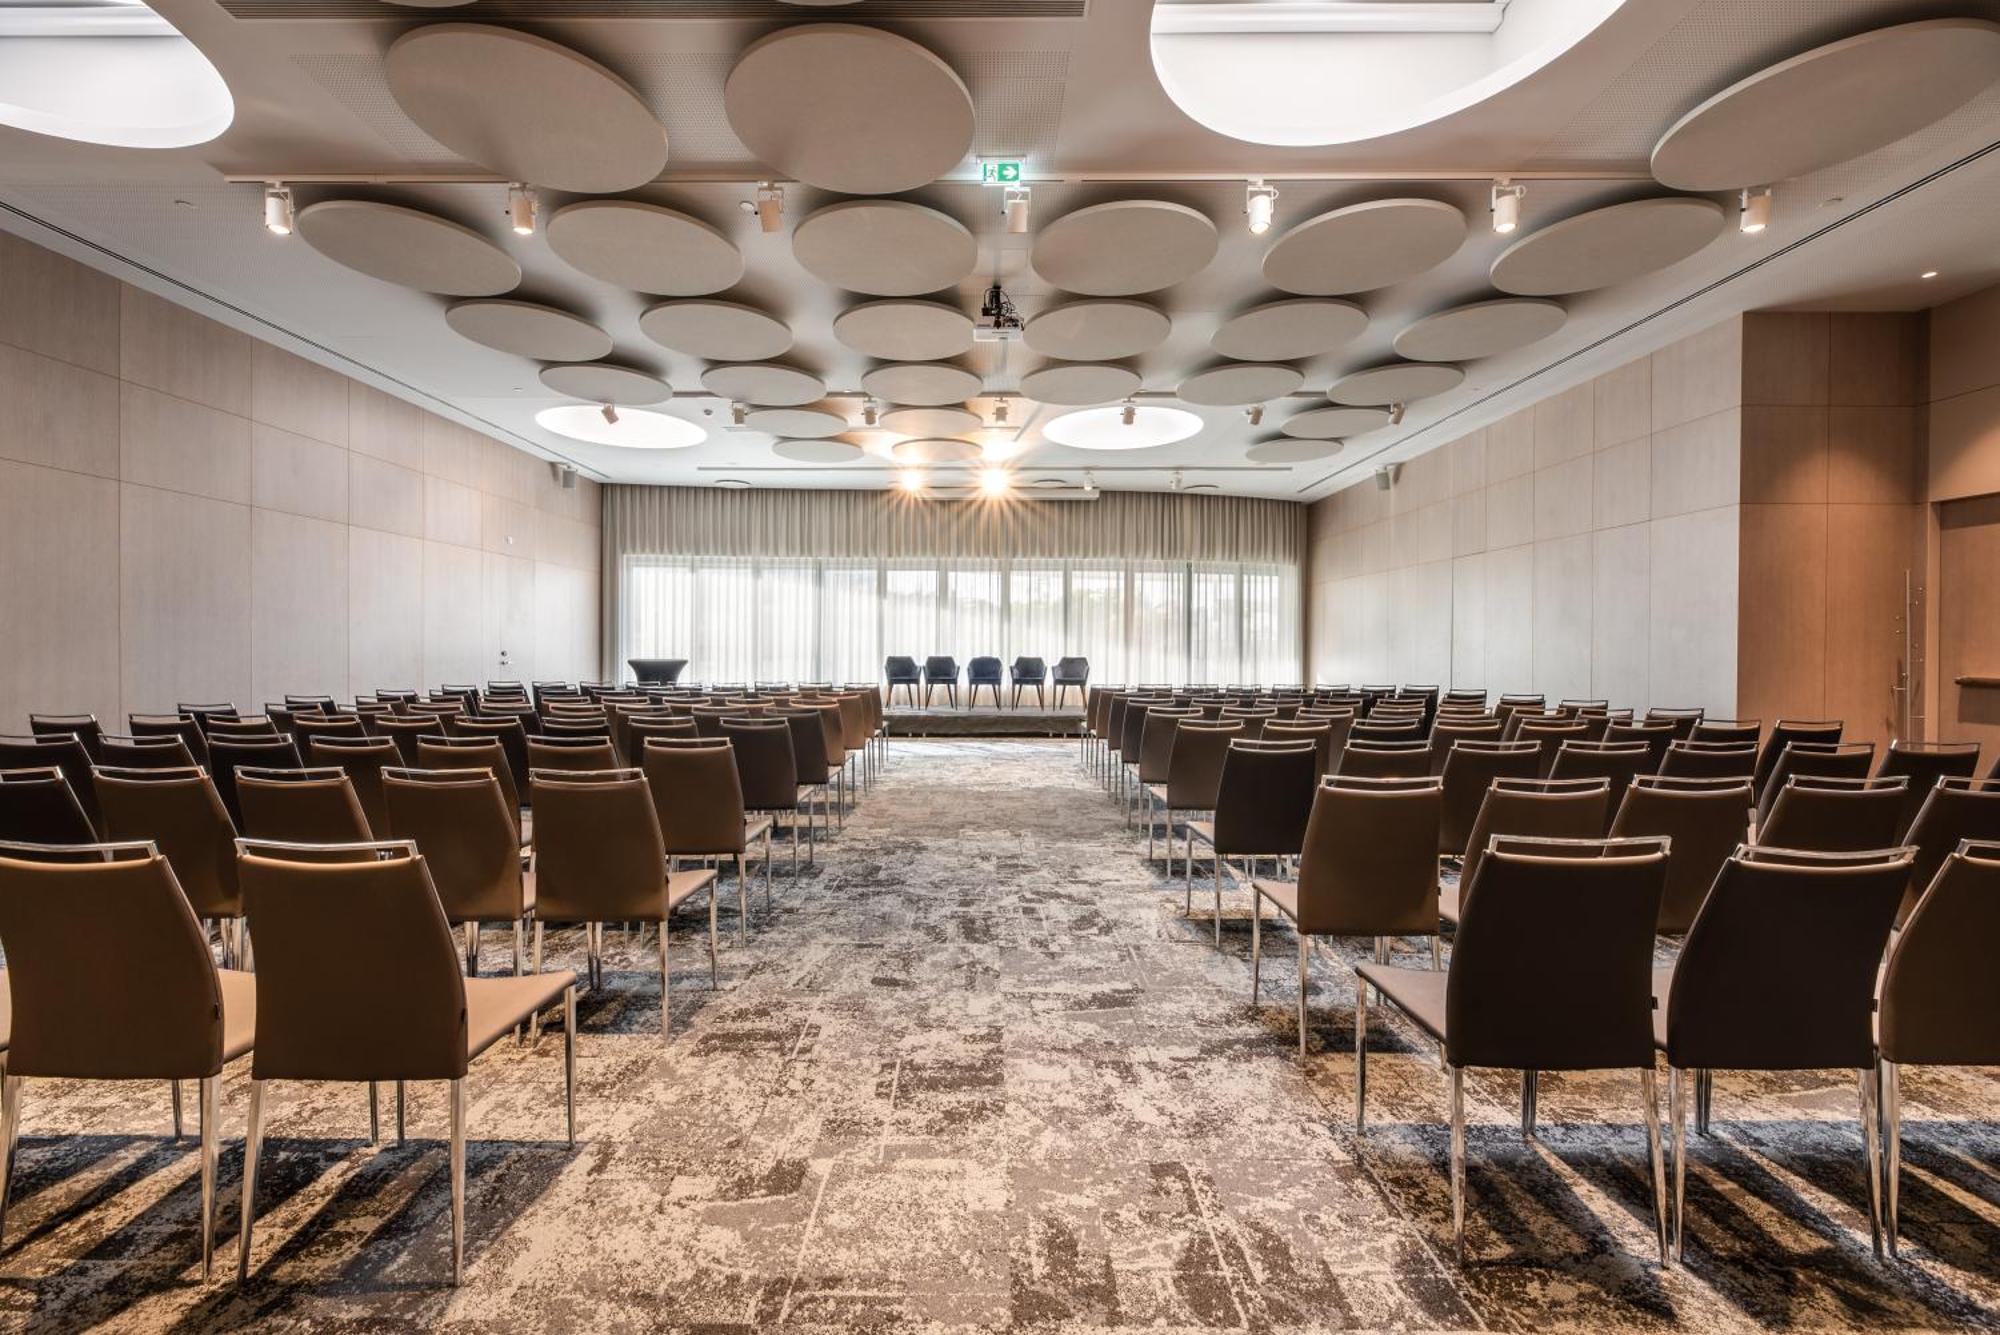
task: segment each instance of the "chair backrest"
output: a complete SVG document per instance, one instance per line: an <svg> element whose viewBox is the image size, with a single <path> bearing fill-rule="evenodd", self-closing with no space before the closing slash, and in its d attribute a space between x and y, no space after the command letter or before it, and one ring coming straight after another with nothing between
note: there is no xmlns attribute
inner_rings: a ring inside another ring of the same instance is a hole
<svg viewBox="0 0 2000 1335"><path fill-rule="evenodd" d="M1672 708L1654 707L1648 709L1644 717L1647 722L1669 722L1674 726L1673 739L1679 741L1684 741L1690 738L1696 725L1704 719L1705 711L1701 707L1683 708Z"/></svg>
<svg viewBox="0 0 2000 1335"><path fill-rule="evenodd" d="M810 699L800 698L797 707L816 713L822 726L824 746L829 766L836 771L844 765L846 752L844 727L838 701L821 697L814 697Z"/></svg>
<svg viewBox="0 0 2000 1335"><path fill-rule="evenodd" d="M406 841L309 849L246 840L240 846L240 872L256 954L257 1038L251 1073L254 1079L373 1080L457 1079L467 1069L467 997L447 918L426 858Z"/></svg>
<svg viewBox="0 0 2000 1335"><path fill-rule="evenodd" d="M1176 724L1167 765L1167 805L1170 810L1209 811L1214 810L1225 758L1231 741L1244 735L1241 724L1179 719Z"/></svg>
<svg viewBox="0 0 2000 1335"><path fill-rule="evenodd" d="M0 946L5 948L12 1014L6 1073L9 1077L184 1079L216 1075L222 1065L223 1021L220 985L205 936L165 857L145 842L64 847L0 844Z"/></svg>
<svg viewBox="0 0 2000 1335"><path fill-rule="evenodd" d="M1604 778L1609 781L1607 824L1617 809L1627 787L1636 776L1653 773L1658 765L1653 746L1646 740L1608 741L1597 743L1568 740L1559 745L1549 776L1556 779Z"/></svg>
<svg viewBox="0 0 2000 1335"><path fill-rule="evenodd" d="M73 732L41 736L0 736L0 770L39 769L56 768L60 770L95 831L103 829L101 816L91 782L93 761L83 744Z"/></svg>
<svg viewBox="0 0 2000 1335"><path fill-rule="evenodd" d="M1921 807L1940 777L1971 778L1976 774L1981 747L1979 742L1939 742L1929 743L1894 740L1882 757L1876 777L1905 776L1908 780L1905 803L1900 817L1896 838L1900 842L1915 820Z"/></svg>
<svg viewBox="0 0 2000 1335"><path fill-rule="evenodd" d="M1299 931L1311 934L1366 936L1435 934L1438 924L1438 864L1434 846L1442 804L1442 780L1426 777L1382 780L1335 778L1321 782L1315 793L1300 857L1298 876Z"/></svg>
<svg viewBox="0 0 2000 1335"><path fill-rule="evenodd" d="M1063 656L1058 659L1053 675L1055 681L1070 684L1082 684L1087 682L1090 668L1088 658L1079 656Z"/></svg>
<svg viewBox="0 0 2000 1335"><path fill-rule="evenodd" d="M1898 839L1916 850L1910 883L1899 911L1899 921L1906 919L1949 855L1967 840L1983 843L2000 842L2000 779L1940 778L1933 783L1914 822Z"/></svg>
<svg viewBox="0 0 2000 1335"><path fill-rule="evenodd" d="M1338 774L1344 777L1365 778L1405 778L1428 777L1430 748L1427 741L1420 739L1396 741L1365 741L1350 734L1350 740L1339 756Z"/></svg>
<svg viewBox="0 0 2000 1335"><path fill-rule="evenodd" d="M1602 740L1607 743L1644 743L1648 748L1649 763L1639 772L1656 773L1664 758L1668 745L1677 740L1681 725L1673 719L1648 719L1643 721L1609 722L1602 734Z"/></svg>
<svg viewBox="0 0 2000 1335"><path fill-rule="evenodd" d="M103 731L96 717L90 714L66 715L31 713L28 717L31 734L38 737L53 736L75 736L93 760L99 759L99 742Z"/></svg>
<svg viewBox="0 0 2000 1335"><path fill-rule="evenodd" d="M1218 855L1293 855L1300 851L1318 783L1318 750L1312 743L1269 743L1239 739L1231 741L1224 760L1214 815L1214 846Z"/></svg>
<svg viewBox="0 0 2000 1335"><path fill-rule="evenodd" d="M924 665L924 674L926 679L932 681L955 681L960 673L956 658L946 655L934 655L926 658Z"/></svg>
<svg viewBox="0 0 2000 1335"><path fill-rule="evenodd" d="M608 770L618 768L616 755L608 738L602 735L572 736L530 735L525 742L530 769L587 770Z"/></svg>
<svg viewBox="0 0 2000 1335"><path fill-rule="evenodd" d="M210 717L203 720L204 731L211 740L259 741L283 737L275 721L268 717L261 715L250 719Z"/></svg>
<svg viewBox="0 0 2000 1335"><path fill-rule="evenodd" d="M647 777L637 769L567 773L538 770L531 775L536 817L535 860L537 921L555 922L660 921L666 914L666 846Z"/></svg>
<svg viewBox="0 0 2000 1335"><path fill-rule="evenodd" d="M1182 722L1201 719L1200 711L1195 709L1153 708L1144 715L1138 753L1138 778L1141 783L1152 784L1165 783L1170 776L1170 757L1177 731Z"/></svg>
<svg viewBox="0 0 2000 1335"><path fill-rule="evenodd" d="M173 735L141 736L119 736L107 734L99 739L98 764L116 768L186 768L198 763L184 739Z"/></svg>
<svg viewBox="0 0 2000 1335"><path fill-rule="evenodd" d="M239 917L243 912L233 848L237 830L208 773L198 766L185 769L97 770L94 782L104 814L107 836L114 841L149 841L168 859L178 884L198 917L205 919Z"/></svg>
<svg viewBox="0 0 2000 1335"><path fill-rule="evenodd" d="M967 661L967 679L971 682L990 683L999 684L1003 679L1003 666L1001 660L993 656L976 656Z"/></svg>
<svg viewBox="0 0 2000 1335"><path fill-rule="evenodd" d="M1016 682L1034 682L1044 680L1047 675L1047 665L1045 660L1038 657L1018 656L1011 666L1011 677Z"/></svg>
<svg viewBox="0 0 2000 1335"><path fill-rule="evenodd" d="M238 796L243 812L243 834L261 840L315 844L367 842L375 837L348 774L338 767L266 770L243 767L236 774Z"/></svg>
<svg viewBox="0 0 2000 1335"><path fill-rule="evenodd" d="M1749 1069L1870 1068L1875 1063L1873 1016L1877 974L1911 865L1911 850L1899 849L1827 854L1743 847L1727 860L1690 928L1676 964L1665 1009L1668 1062L1680 1068Z"/></svg>
<svg viewBox="0 0 2000 1335"><path fill-rule="evenodd" d="M1523 718L1517 715L1511 722L1506 735L1508 740L1538 743L1541 747L1541 774L1546 777L1552 769L1558 749L1566 741L1587 741L1594 729L1592 723L1586 720L1534 718Z"/></svg>
<svg viewBox="0 0 2000 1335"><path fill-rule="evenodd" d="M383 773L392 839L412 842L423 855L439 899L451 921L504 922L522 918L525 906L517 815L492 767L459 769L389 769Z"/></svg>
<svg viewBox="0 0 2000 1335"><path fill-rule="evenodd" d="M1760 812L1768 814L1778 793L1792 776L1804 776L1859 779L1867 777L1873 764L1874 748L1873 743L1820 743L1794 742L1785 747L1767 771L1759 794Z"/></svg>
<svg viewBox="0 0 2000 1335"><path fill-rule="evenodd" d="M798 806L800 773L794 749L794 730L788 719L730 720L722 722L722 732L734 749L745 809L749 811L773 812L792 811Z"/></svg>
<svg viewBox="0 0 2000 1335"><path fill-rule="evenodd" d="M352 738L316 736L308 741L306 758L310 766L318 768L336 767L347 775L371 831L386 832L388 827L386 798L382 777L383 770L404 765L401 754L393 741L385 737Z"/></svg>
<svg viewBox="0 0 2000 1335"><path fill-rule="evenodd" d="M46 845L75 845L96 843L98 835L61 769L55 766L31 769L0 769L0 842Z"/></svg>
<svg viewBox="0 0 2000 1335"><path fill-rule="evenodd" d="M700 739L700 745L669 745L648 741L642 754L642 768L647 779L659 827L669 855L726 856L743 852L746 845L744 796L733 743L728 739Z"/></svg>
<svg viewBox="0 0 2000 1335"><path fill-rule="evenodd" d="M239 830L243 824L234 773L239 767L272 768L299 768L301 763L296 744L290 739L273 734L265 739L231 738L212 733L208 738L209 772L222 803Z"/></svg>
<svg viewBox="0 0 2000 1335"><path fill-rule="evenodd" d="M1380 706L1365 719L1359 720L1351 726L1350 741L1357 742L1422 740L1426 734L1420 712L1403 715L1387 715Z"/></svg>
<svg viewBox="0 0 2000 1335"><path fill-rule="evenodd" d="M1745 839L1752 802L1751 779L1679 779L1662 776L1638 776L1625 791L1611 826L1611 837L1665 836L1671 840L1671 853L1656 930L1662 934L1686 933L1724 862Z"/></svg>
<svg viewBox="0 0 2000 1335"><path fill-rule="evenodd" d="M1773 769L1788 746L1795 743L1834 744L1840 742L1844 724L1838 721L1789 720L1780 718L1774 724L1760 751L1756 777L1760 794L1764 792Z"/></svg>
<svg viewBox="0 0 2000 1335"><path fill-rule="evenodd" d="M457 717L450 722L448 735L454 739L489 739L498 743L506 761L515 792L526 801L528 797L526 780L529 769L526 750L526 729L519 717L482 717ZM421 755L422 743L420 738L419 749Z"/></svg>
<svg viewBox="0 0 2000 1335"><path fill-rule="evenodd" d="M1759 742L1762 731L1761 719L1720 719L1705 717L1696 723L1685 740L1700 742L1735 743L1749 742L1754 746Z"/></svg>
<svg viewBox="0 0 2000 1335"><path fill-rule="evenodd" d="M914 657L898 655L888 657L885 661L885 679L890 682L912 682L918 680L919 670Z"/></svg>
<svg viewBox="0 0 2000 1335"><path fill-rule="evenodd" d="M1495 779L1535 780L1540 776L1541 748L1538 743L1468 740L1454 745L1447 754L1442 775L1442 803L1435 850L1437 856L1457 856L1464 855L1489 787Z"/></svg>
<svg viewBox="0 0 2000 1335"><path fill-rule="evenodd" d="M794 762L799 784L816 785L828 782L831 777L832 767L826 748L825 730L818 711L810 708L796 708L778 711L778 717L782 718L790 729Z"/></svg>
<svg viewBox="0 0 2000 1335"><path fill-rule="evenodd" d="M1497 839L1478 863L1476 885L1461 893L1461 912L1446 983L1445 1060L1452 1065L1554 1070L1653 1067L1652 966L1655 924L1668 861L1665 839L1555 841L1517 837Z"/></svg>
<svg viewBox="0 0 2000 1335"><path fill-rule="evenodd" d="M1608 779L1557 780L1497 778L1490 782L1464 848L1459 886L1461 909L1476 882L1477 868L1493 838L1498 835L1544 839L1590 840L1599 838L1605 828L1609 797Z"/></svg>
<svg viewBox="0 0 2000 1335"><path fill-rule="evenodd" d="M1456 718L1448 714L1442 714L1432 728L1430 739L1431 746L1430 763L1432 774L1442 775L1450 752L1455 743L1461 741L1500 742L1505 726L1497 719L1483 716Z"/></svg>
<svg viewBox="0 0 2000 1335"><path fill-rule="evenodd" d="M1756 837L1758 846L1826 852L1864 851L1892 846L1908 781L1901 779L1846 779L1794 775L1778 790L1767 815L1760 815Z"/></svg>
<svg viewBox="0 0 2000 1335"><path fill-rule="evenodd" d="M1292 721L1271 721L1265 723L1260 735L1261 740L1273 742L1311 742L1317 749L1317 773L1323 777L1332 774L1337 760L1335 730L1331 723L1297 722L1296 718Z"/></svg>
<svg viewBox="0 0 2000 1335"><path fill-rule="evenodd" d="M1882 1055L1885 1061L1953 1065L2000 1065L2000 970L1994 967L1993 944L2000 939L2000 843L1967 840L1950 853L1923 892L1891 949L1880 991L1879 1030Z"/></svg>
<svg viewBox="0 0 2000 1335"><path fill-rule="evenodd" d="M368 735L360 715L331 716L308 712L296 712L291 719L291 727L287 730L303 747L309 738L320 736L340 736L359 738Z"/></svg>
<svg viewBox="0 0 2000 1335"><path fill-rule="evenodd" d="M142 739L170 736L181 738L196 764L207 764L206 740L197 720L187 715L149 715L133 713L128 715L128 726L133 737Z"/></svg>
<svg viewBox="0 0 2000 1335"><path fill-rule="evenodd" d="M521 794L514 781L513 768L501 743L493 737L424 735L417 739L418 768L432 770L488 769L494 774L499 783L518 835L521 827ZM436 855L426 847L425 855L432 863L433 879L443 875L436 867Z"/></svg>
<svg viewBox="0 0 2000 1335"><path fill-rule="evenodd" d="M1689 740L1670 743L1658 772L1663 776L1682 778L1742 778L1754 780L1757 750L1755 741L1713 742Z"/></svg>

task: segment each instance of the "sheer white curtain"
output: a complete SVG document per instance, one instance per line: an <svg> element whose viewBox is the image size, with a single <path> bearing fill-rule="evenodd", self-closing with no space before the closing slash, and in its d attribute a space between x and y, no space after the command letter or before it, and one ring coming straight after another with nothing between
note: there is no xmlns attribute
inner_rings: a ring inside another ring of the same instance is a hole
<svg viewBox="0 0 2000 1335"><path fill-rule="evenodd" d="M881 612L883 653L910 656L921 665L926 657L950 652L941 642L938 621L939 571L935 562L891 563L885 568Z"/></svg>
<svg viewBox="0 0 2000 1335"><path fill-rule="evenodd" d="M941 611L941 652L956 656L962 668L972 656L1001 656L1003 647L1003 573L999 562L953 562L945 574L944 599Z"/></svg>
<svg viewBox="0 0 2000 1335"><path fill-rule="evenodd" d="M751 668L751 678L791 682L814 679L819 675L817 626L818 604L816 563L808 561L760 562L752 607L757 630Z"/></svg>
<svg viewBox="0 0 2000 1335"><path fill-rule="evenodd" d="M1187 566L1182 563L1134 563L1130 571L1130 596L1127 615L1128 673L1138 683L1171 683L1184 680L1187 668Z"/></svg>
<svg viewBox="0 0 2000 1335"><path fill-rule="evenodd" d="M884 652L881 644L882 576L877 561L828 561L822 566L820 596L820 655L814 677L836 683L878 681L883 669Z"/></svg>
<svg viewBox="0 0 2000 1335"><path fill-rule="evenodd" d="M1191 572L1187 678L1190 683L1225 685L1246 682L1242 651L1243 629L1241 617L1241 572L1237 567L1225 565L1196 565Z"/></svg>
<svg viewBox="0 0 2000 1335"><path fill-rule="evenodd" d="M1065 598L1066 574L1063 562L1016 561L1009 571L1007 632L1001 656L1009 663L1020 657L1041 657L1051 668L1058 658L1071 652L1065 632Z"/></svg>
<svg viewBox="0 0 2000 1335"><path fill-rule="evenodd" d="M1089 658L1092 678L1103 682L1132 683L1126 652L1125 615L1125 570L1122 564L1107 565L1078 563L1070 570L1066 653Z"/></svg>
<svg viewBox="0 0 2000 1335"><path fill-rule="evenodd" d="M1287 567L1247 566L1243 568L1243 603L1240 621L1244 641L1243 667L1250 680L1268 685L1301 683L1301 646L1299 616L1299 583L1297 570Z"/></svg>

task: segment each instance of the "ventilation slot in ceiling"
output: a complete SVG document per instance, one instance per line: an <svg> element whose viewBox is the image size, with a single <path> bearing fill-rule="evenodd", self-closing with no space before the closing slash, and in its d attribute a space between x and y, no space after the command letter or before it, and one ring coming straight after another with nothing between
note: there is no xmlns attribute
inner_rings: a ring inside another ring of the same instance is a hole
<svg viewBox="0 0 2000 1335"><path fill-rule="evenodd" d="M813 15L812 9L780 0L478 0L443 12L453 21L526 21L616 19L770 21L799 19ZM907 21L957 19L1084 19L1090 0L861 0L837 9L839 21ZM427 11L377 0L220 0L221 7L235 18L243 20L373 19L411 21Z"/></svg>

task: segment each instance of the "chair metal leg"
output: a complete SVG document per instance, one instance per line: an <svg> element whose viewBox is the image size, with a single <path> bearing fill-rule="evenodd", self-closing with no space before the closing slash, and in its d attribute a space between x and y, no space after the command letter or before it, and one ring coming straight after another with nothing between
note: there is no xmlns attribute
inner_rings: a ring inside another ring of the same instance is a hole
<svg viewBox="0 0 2000 1335"><path fill-rule="evenodd" d="M217 1126L217 1100L220 1077L212 1076L198 1080L198 1109L200 1144L201 1214L201 1244L203 1281L207 1282L212 1276L214 1244L215 1204L218 1147Z"/></svg>
<svg viewBox="0 0 2000 1335"><path fill-rule="evenodd" d="M1860 1069L1859 1078L1860 1112L1866 1155L1867 1180L1872 1250L1877 1260L1882 1259L1884 1252L1882 1217L1880 1131L1878 1108L1880 1074L1878 1067L1872 1066Z"/></svg>
<svg viewBox="0 0 2000 1335"><path fill-rule="evenodd" d="M1534 1140L1536 1132L1538 1085L1538 1072L1524 1069L1521 1073L1521 1132L1524 1140Z"/></svg>
<svg viewBox="0 0 2000 1335"><path fill-rule="evenodd" d="M566 1128L569 1148L575 1148L575 1083L575 989L573 983L564 990L564 1060ZM665 934L662 930L662 949L663 971L665 966Z"/></svg>
<svg viewBox="0 0 2000 1335"><path fill-rule="evenodd" d="M169 1080L173 1126L172 1139L177 1143L184 1137L184 1119L181 1083L177 1078Z"/></svg>
<svg viewBox="0 0 2000 1335"><path fill-rule="evenodd" d="M464 925L465 945L466 973L468 977L478 976L479 924L475 922L468 922Z"/></svg>
<svg viewBox="0 0 2000 1335"><path fill-rule="evenodd" d="M1213 932L1214 944L1218 949L1220 945L1220 921L1222 913L1221 882L1222 866L1219 851L1213 857L1214 884L1213 889L1214 901Z"/></svg>
<svg viewBox="0 0 2000 1335"><path fill-rule="evenodd" d="M367 1082L369 1125L369 1144L374 1145L379 1144L379 1095L378 1082L372 1080Z"/></svg>
<svg viewBox="0 0 2000 1335"><path fill-rule="evenodd" d="M535 974L543 973L543 949L544 925L539 919L534 922L531 951L531 971ZM536 1011L529 1019L529 1036L531 1044L538 1041L540 1032L540 1012Z"/></svg>
<svg viewBox="0 0 2000 1335"><path fill-rule="evenodd" d="M257 1174L263 1136L262 1113L265 1081L252 1078L250 1088L244 1147L244 1160L239 1229L237 1277L239 1284L247 1279L252 1248Z"/></svg>
<svg viewBox="0 0 2000 1335"><path fill-rule="evenodd" d="M1253 913L1252 924L1252 988L1251 1009L1254 1015L1258 1007L1260 1000L1261 941L1261 912Z"/></svg>
<svg viewBox="0 0 2000 1335"><path fill-rule="evenodd" d="M670 915L662 917L659 946L662 1001L662 1035L667 1038L671 1033L669 950L669 929Z"/></svg>
<svg viewBox="0 0 2000 1335"><path fill-rule="evenodd" d="M1649 1065L1641 1069L1641 1088L1648 1142L1649 1161L1653 1187L1659 1252L1663 1268L1670 1266L1666 1190L1656 1072L1653 1066Z"/></svg>
<svg viewBox="0 0 2000 1335"><path fill-rule="evenodd" d="M396 1125L396 1138L399 1146L406 1142L406 1091L405 1082L399 1079L395 1083Z"/></svg>
<svg viewBox="0 0 2000 1335"><path fill-rule="evenodd" d="M1307 1014L1307 998L1309 983L1309 968L1308 937L1301 931L1298 936L1298 993L1297 1010L1298 1032L1298 1054L1302 1060L1306 1054ZM1253 901L1253 918L1261 916Z"/></svg>
<svg viewBox="0 0 2000 1335"><path fill-rule="evenodd" d="M9 1073L0 1077L0 1242L4 1241L7 1209L11 1191L11 1181L17 1157L18 1137L22 1077Z"/></svg>
<svg viewBox="0 0 2000 1335"><path fill-rule="evenodd" d="M1433 971L1441 970L1441 934L1433 933L1430 938L1430 950L1431 962Z"/></svg>
<svg viewBox="0 0 2000 1335"><path fill-rule="evenodd" d="M1884 1216L1888 1255L1893 1258L1899 1254L1899 1209L1901 1154L1900 1074L1898 1063L1883 1061L1881 1065L1882 1114L1886 1155Z"/></svg>
<svg viewBox="0 0 2000 1335"><path fill-rule="evenodd" d="M1465 1130L1465 1114L1462 1066L1451 1066L1450 1071L1450 1160L1449 1164L1454 1252L1457 1260L1462 1264L1464 1257Z"/></svg>
<svg viewBox="0 0 2000 1335"><path fill-rule="evenodd" d="M1713 1070L1703 1068L1694 1073L1695 1083L1693 1093L1695 1105L1694 1113L1697 1132L1705 1136L1709 1134L1712 1108Z"/></svg>
<svg viewBox="0 0 2000 1335"><path fill-rule="evenodd" d="M748 924L749 920L746 872L746 859L740 851L735 856L739 909L740 944L746 948L748 944Z"/></svg>
<svg viewBox="0 0 2000 1335"><path fill-rule="evenodd" d="M465 1197L465 1097L463 1078L450 1080L450 1171L452 1198L452 1284L455 1288L462 1283Z"/></svg>
<svg viewBox="0 0 2000 1335"><path fill-rule="evenodd" d="M1365 1133L1366 1076L1366 1040L1368 1017L1367 1009L1368 985L1367 980L1357 975L1357 993L1355 1011L1355 1074L1356 1083L1355 1124L1357 1137Z"/></svg>
<svg viewBox="0 0 2000 1335"><path fill-rule="evenodd" d="M709 898L709 950L711 966L711 990L719 989L719 983L717 901L714 883L711 883Z"/></svg>
<svg viewBox="0 0 2000 1335"><path fill-rule="evenodd" d="M514 976L519 977L522 973L524 953L525 918L516 917L513 926L513 943L512 966Z"/></svg>
<svg viewBox="0 0 2000 1335"><path fill-rule="evenodd" d="M766 897L766 906L767 920L770 913L772 904L772 881L773 875L772 852L773 844L772 827L767 824L763 833L763 856Z"/></svg>
<svg viewBox="0 0 2000 1335"><path fill-rule="evenodd" d="M1683 1260L1686 1167L1687 1077L1681 1068L1669 1067L1669 1101L1673 1164L1672 1238L1671 1253L1675 1265Z"/></svg>

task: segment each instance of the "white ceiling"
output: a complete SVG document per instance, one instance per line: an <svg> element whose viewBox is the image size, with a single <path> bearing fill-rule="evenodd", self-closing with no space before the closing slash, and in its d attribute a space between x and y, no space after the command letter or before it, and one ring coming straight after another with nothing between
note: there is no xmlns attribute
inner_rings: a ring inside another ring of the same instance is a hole
<svg viewBox="0 0 2000 1335"><path fill-rule="evenodd" d="M717 229L743 253L745 277L717 297L769 311L791 327L796 342L781 361L821 377L834 395L857 394L873 360L833 338L834 317L875 298L830 288L794 258L789 230L814 210L850 197L789 184L784 231L766 235L740 206L769 168L751 159L725 117L722 86L742 48L791 21L877 21L942 56L971 94L975 153L1025 157L1034 188L1031 232L1005 232L996 190L949 178L896 197L954 217L978 242L973 273L937 297L973 314L988 283L1001 282L1025 319L1075 298L1042 282L1027 260L1038 229L1085 206L1143 198L1192 208L1217 224L1214 260L1148 301L1173 319L1167 339L1127 363L1164 403L1187 377L1221 363L1209 340L1226 318L1284 295L1264 278L1263 257L1291 226L1341 206L1401 196L1454 204L1470 223L1465 243L1439 266L1356 300L1370 316L1366 331L1336 352L1297 363L1304 386L1250 427L1241 408L1196 408L1206 426L1194 439L1157 449L1104 455L1044 443L1039 425L1061 410L1015 401L1006 428L984 433L1026 480L1094 467L1102 486L1165 489L1174 471L1232 493L1310 500L1551 391L1744 308L1809 304L1879 309L1928 306L2000 279L2000 153L1995 148L2000 87L1899 143L1778 187L1772 227L1759 238L1730 227L1687 261L1625 283L1560 299L1569 316L1559 333L1529 347L1469 363L1459 387L1411 404L1402 423L1355 436L1333 458L1258 465L1247 453L1348 374L1393 359L1393 338L1425 315L1495 295L1487 270L1509 242L1487 228L1488 178L1513 173L1529 185L1518 237L1592 207L1666 193L1645 177L1652 145L1686 111L1736 79L1823 42L1892 22L1950 13L2000 19L2000 0L1937 6L1894 0L1634 0L1568 55L1470 112L1390 137L1320 150L1245 145L1199 127L1167 100L1151 70L1146 0L888 0L812 9L768 0L625 0L616 8L670 17L588 18L594 1L484 0L431 14L367 0L156 0L155 7L208 53L237 96L237 121L221 138L192 149L141 151L77 144L0 128L0 223L547 457L568 459L608 481L886 487L894 475L888 437L851 436L871 451L844 465L785 458L770 435L730 428L728 403L703 389L704 361L663 349L640 332L639 315L659 300L579 273L549 249L546 230L521 238L506 227L506 186L417 129L390 94L383 56L398 35L433 20L512 22L603 63L632 86L666 128L671 148L660 182L622 195L675 208ZM566 399L543 386L537 363L463 339L444 320L449 300L354 274L304 242L263 231L258 185L227 177L353 176L351 184L298 184L298 205L345 197L417 207L476 230L511 255L525 277L506 297L568 309L611 333L611 362L664 377L676 395L658 408L707 427L705 444L664 453L588 445L541 431L533 414ZM981 344L955 362L981 377L980 414L1048 360L1018 345ZM1271 233L1253 238L1243 224L1244 180L1262 176L1281 190ZM544 191L541 218L581 197ZM972 12L1078 14L1082 17L942 17ZM833 400L859 425L860 398Z"/></svg>

